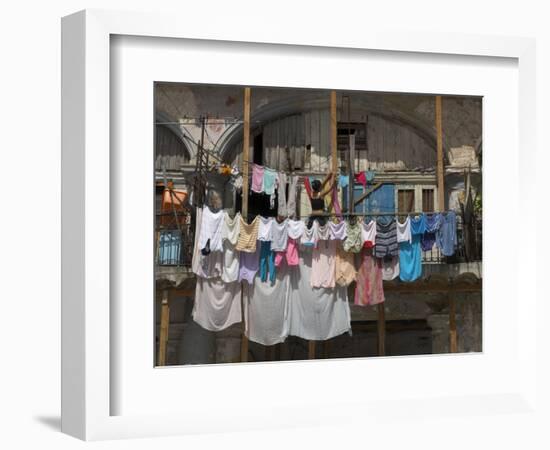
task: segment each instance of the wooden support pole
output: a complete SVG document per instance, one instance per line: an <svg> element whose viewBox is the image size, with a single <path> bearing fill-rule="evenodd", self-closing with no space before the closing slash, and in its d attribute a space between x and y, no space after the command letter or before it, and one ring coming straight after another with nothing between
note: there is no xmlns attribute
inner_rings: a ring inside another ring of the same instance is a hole
<svg viewBox="0 0 550 450"><path fill-rule="evenodd" d="M242 165L241 172L243 176L241 212L242 217L248 222L248 213L249 167L250 128L250 99L251 91L250 87L245 87L244 90L243 113L243 142ZM241 342L241 362L245 362L248 361L248 340L244 332L245 322L246 324L244 315L247 308L244 308L244 303L245 299L244 294L244 285L243 283L242 297L243 309L243 330Z"/></svg>
<svg viewBox="0 0 550 450"><path fill-rule="evenodd" d="M436 209L439 211L445 211L445 199L444 176L443 142L442 123L442 99L440 95L437 95L435 99L435 120L437 139L437 176L438 198L438 204Z"/></svg>
<svg viewBox="0 0 550 450"><path fill-rule="evenodd" d="M332 90L330 94L330 122L331 162L331 169L334 174L336 174L338 166L337 153L337 96L336 91Z"/></svg>
<svg viewBox="0 0 550 450"><path fill-rule="evenodd" d="M158 366L162 366L166 365L166 358L168 337L169 327L169 291L164 289L161 304L161 313L160 330L159 341L158 362Z"/></svg>
<svg viewBox="0 0 550 450"><path fill-rule="evenodd" d="M274 358L274 346L272 345L268 345L270 346L265 346L265 360L268 361L272 361Z"/></svg>
<svg viewBox="0 0 550 450"><path fill-rule="evenodd" d="M386 332L385 311L384 302L377 304L378 316L377 326L378 336L378 356L385 356L385 338Z"/></svg>
<svg viewBox="0 0 550 450"><path fill-rule="evenodd" d="M350 134L348 137L349 139L349 153L348 157L349 161L348 168L348 175L349 179L348 186L348 212L354 212L355 210L354 194L355 166L355 135ZM349 111L348 113L348 122L351 121ZM349 103L349 97L348 100Z"/></svg>
<svg viewBox="0 0 550 450"><path fill-rule="evenodd" d="M316 341L312 340L311 340L309 341L308 342L308 359L315 359L316 353Z"/></svg>
<svg viewBox="0 0 550 450"><path fill-rule="evenodd" d="M452 291L449 298L449 328L450 350L451 353L457 353L458 351L457 333L456 322L456 304L455 297Z"/></svg>
<svg viewBox="0 0 550 450"><path fill-rule="evenodd" d="M241 213L244 219L248 222L248 205L249 183L249 163L250 131L250 99L251 91L249 87L245 87L244 90L243 135L243 142L242 165L241 171L243 176L242 193L242 209Z"/></svg>
<svg viewBox="0 0 550 450"><path fill-rule="evenodd" d="M329 357L330 349L330 342L331 341L327 340L323 342L323 358L326 359Z"/></svg>
<svg viewBox="0 0 550 450"><path fill-rule="evenodd" d="M280 361L281 359L281 349L283 344L281 343L277 343L275 347L275 359L276 361Z"/></svg>

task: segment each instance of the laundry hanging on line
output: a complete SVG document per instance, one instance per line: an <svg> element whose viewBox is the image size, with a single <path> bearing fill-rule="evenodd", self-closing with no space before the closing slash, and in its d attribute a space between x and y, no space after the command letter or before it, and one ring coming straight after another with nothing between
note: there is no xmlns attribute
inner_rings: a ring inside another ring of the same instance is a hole
<svg viewBox="0 0 550 450"><path fill-rule="evenodd" d="M215 331L234 323L239 310L235 304L236 284L246 283L249 287L245 307L245 328L248 338L258 343L280 342L290 335L321 340L352 330L346 321L349 309L346 286L355 281L354 303L360 306L375 305L384 301L383 280L400 279L407 282L417 280L422 274L421 239L427 233L435 233L435 246L450 255L456 249L456 214L452 211L427 215L418 213L401 221L386 214L372 220L331 220L321 226L316 219L309 229L304 221L287 218L279 222L275 218L256 216L249 224L238 214L233 218L225 211L212 212L206 207L197 211L195 246L193 254L193 270L201 280L197 285L193 316L202 327ZM318 316L318 302L327 302L330 298L338 300L324 316ZM267 306L265 297L276 285L282 288L277 292L277 305ZM219 239L224 251L212 250L205 255L200 246L210 241L215 248ZM222 294L222 285L227 284L227 294ZM398 245L397 254L392 250ZM378 254L376 245L381 245Z"/></svg>

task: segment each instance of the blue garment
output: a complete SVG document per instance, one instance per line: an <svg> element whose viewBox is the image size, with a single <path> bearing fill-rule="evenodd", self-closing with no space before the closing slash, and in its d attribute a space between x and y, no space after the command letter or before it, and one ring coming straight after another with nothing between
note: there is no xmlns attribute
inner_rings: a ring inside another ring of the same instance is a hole
<svg viewBox="0 0 550 450"><path fill-rule="evenodd" d="M265 194L270 195L274 195L275 191L275 186L277 178L277 173L275 170L265 167L264 170L263 183L262 187Z"/></svg>
<svg viewBox="0 0 550 450"><path fill-rule="evenodd" d="M436 234L436 243L444 256L452 256L454 253L457 245L456 224L456 215L454 211L450 211L441 216L441 221L440 226Z"/></svg>
<svg viewBox="0 0 550 450"><path fill-rule="evenodd" d="M411 217L411 234L414 235L421 235L425 233L426 229L426 216L422 213L417 217Z"/></svg>
<svg viewBox="0 0 550 450"><path fill-rule="evenodd" d="M400 272L399 276L402 281L409 282L414 281L422 275L422 271L421 238L421 234L413 234L411 243L407 241L399 243L399 266Z"/></svg>
<svg viewBox="0 0 550 450"><path fill-rule="evenodd" d="M349 184L349 175L341 175L340 174L338 183L341 188L346 188Z"/></svg>
<svg viewBox="0 0 550 450"><path fill-rule="evenodd" d="M437 213L432 215L427 216L426 221L426 230L422 237L421 243L421 247L423 251L431 251L436 240L436 233L440 226L442 217L440 213Z"/></svg>
<svg viewBox="0 0 550 450"><path fill-rule="evenodd" d="M275 282L275 265L274 261L275 253L271 249L271 241L260 241L261 245L260 256L260 275L261 281L265 282L269 278L271 282Z"/></svg>

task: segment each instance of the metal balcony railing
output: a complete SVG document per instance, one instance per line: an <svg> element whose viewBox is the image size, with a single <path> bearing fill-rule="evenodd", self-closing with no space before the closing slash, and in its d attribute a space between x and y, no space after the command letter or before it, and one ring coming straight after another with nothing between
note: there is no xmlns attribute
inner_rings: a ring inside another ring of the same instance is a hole
<svg viewBox="0 0 550 450"><path fill-rule="evenodd" d="M155 254L156 264L160 266L167 266L190 267L191 265L194 241L194 227L190 213L179 213L175 215L172 213L157 213L156 218L155 249Z"/></svg>
<svg viewBox="0 0 550 450"><path fill-rule="evenodd" d="M194 241L194 222L190 213L177 215L177 222L173 213L157 213L155 247L156 263L161 266L191 267ZM481 218L475 218L468 228L464 226L461 216L457 214L457 247L453 256L444 257L435 244L430 251L422 251L422 263L427 264L438 264L480 261L482 257L482 227Z"/></svg>

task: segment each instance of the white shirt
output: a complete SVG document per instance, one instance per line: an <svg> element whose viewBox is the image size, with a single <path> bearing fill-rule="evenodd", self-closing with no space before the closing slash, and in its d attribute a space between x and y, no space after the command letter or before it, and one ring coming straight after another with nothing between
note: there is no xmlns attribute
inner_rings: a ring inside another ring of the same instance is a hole
<svg viewBox="0 0 550 450"><path fill-rule="evenodd" d="M292 239L300 239L303 234L305 227L305 222L300 220L295 220L289 219L288 224L288 237Z"/></svg>
<svg viewBox="0 0 550 450"><path fill-rule="evenodd" d="M404 223L400 223L399 220L396 220L397 238L397 242L409 242L409 244L412 240L411 233L411 229L410 218L408 215Z"/></svg>
<svg viewBox="0 0 550 450"><path fill-rule="evenodd" d="M376 220L372 220L368 223L366 223L362 222L362 227L361 231L362 239L363 242L370 242L374 245L375 244L376 234Z"/></svg>
<svg viewBox="0 0 550 450"><path fill-rule="evenodd" d="M261 241L272 241L272 228L274 220L272 217L264 217L260 216L260 222L258 230L258 235L257 239Z"/></svg>
<svg viewBox="0 0 550 450"><path fill-rule="evenodd" d="M283 222L279 223L273 220L272 229L272 236L271 251L285 251L287 246L288 240L288 224L289 220L285 219Z"/></svg>
<svg viewBox="0 0 550 450"><path fill-rule="evenodd" d="M331 221L328 222L329 232L329 238L333 240L344 240L347 236L346 225L345 221L340 221L339 223L335 223Z"/></svg>
<svg viewBox="0 0 550 450"><path fill-rule="evenodd" d="M300 242L301 244L307 246L315 246L317 242L318 238L318 231L319 225L316 219L313 223L311 228L309 229L305 226Z"/></svg>

